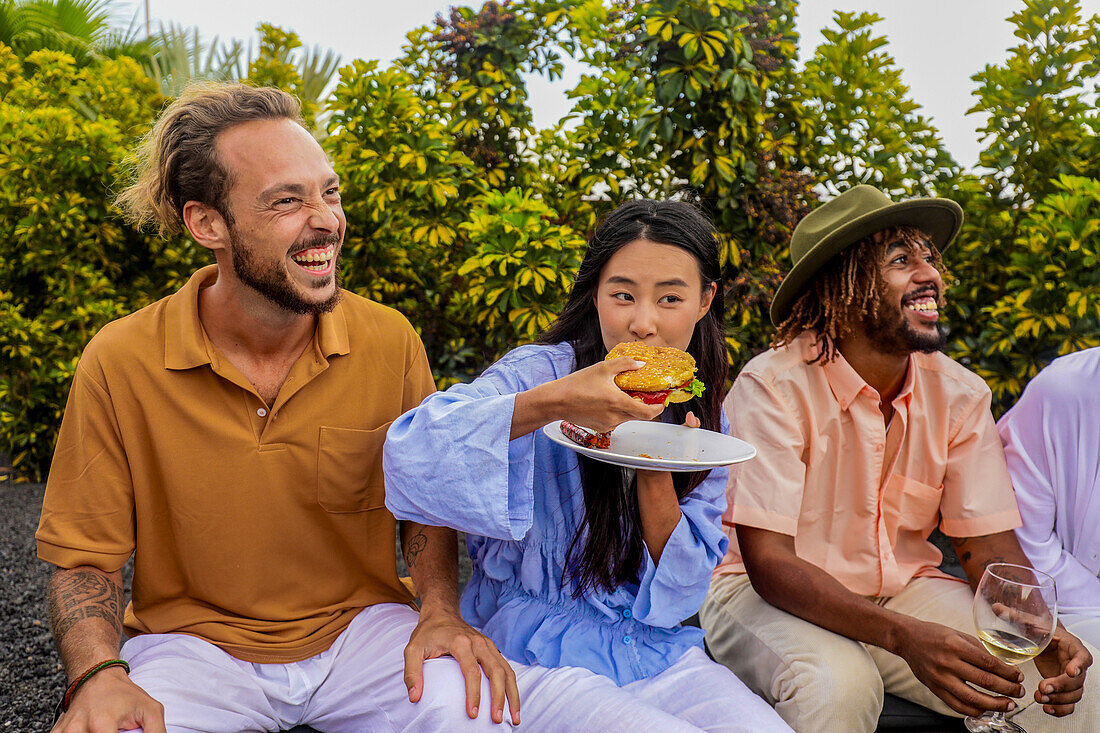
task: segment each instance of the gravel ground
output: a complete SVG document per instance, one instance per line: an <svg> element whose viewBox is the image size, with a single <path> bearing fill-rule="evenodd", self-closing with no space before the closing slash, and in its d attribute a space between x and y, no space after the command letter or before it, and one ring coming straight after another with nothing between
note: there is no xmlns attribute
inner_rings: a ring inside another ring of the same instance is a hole
<svg viewBox="0 0 1100 733"><path fill-rule="evenodd" d="M0 618L4 619L2 644L0 651L0 732L48 731L52 720L52 709L64 690L65 678L45 617L45 591L49 576L49 566L36 558L33 534L37 526L43 490L42 484L0 484L0 498L7 509L0 511Z"/></svg>

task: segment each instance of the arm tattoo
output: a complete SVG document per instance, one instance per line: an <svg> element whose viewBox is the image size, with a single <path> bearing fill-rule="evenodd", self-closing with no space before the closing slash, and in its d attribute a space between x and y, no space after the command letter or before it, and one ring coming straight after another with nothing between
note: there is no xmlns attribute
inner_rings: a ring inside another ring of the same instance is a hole
<svg viewBox="0 0 1100 733"><path fill-rule="evenodd" d="M971 550L965 549L969 542L969 538L953 538L949 538L956 553L961 563L969 563L973 556Z"/></svg>
<svg viewBox="0 0 1100 733"><path fill-rule="evenodd" d="M108 622L120 638L122 631L123 590L120 586L102 574L92 571L58 571L52 579L49 587L48 610L55 641L59 649L66 634L80 621L91 618L100 618Z"/></svg>
<svg viewBox="0 0 1100 733"><path fill-rule="evenodd" d="M427 544L427 538L422 529L407 540L404 546L404 553L407 566L411 568L416 565L419 555L425 548Z"/></svg>
<svg viewBox="0 0 1100 733"><path fill-rule="evenodd" d="M990 536L982 536L975 538L949 538L955 551L961 562L966 563L975 558L974 551L979 551L978 559L983 570L987 566L994 563L1015 562L1014 560L1002 554L996 546L988 547L979 546L972 548L970 546L973 539L981 540ZM983 549L990 553L986 557L980 554Z"/></svg>

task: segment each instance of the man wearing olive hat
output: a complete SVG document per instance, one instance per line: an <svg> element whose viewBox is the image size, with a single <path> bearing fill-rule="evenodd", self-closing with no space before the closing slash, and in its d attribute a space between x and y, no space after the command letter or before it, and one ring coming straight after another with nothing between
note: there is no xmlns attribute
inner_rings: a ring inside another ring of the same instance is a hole
<svg viewBox="0 0 1100 733"><path fill-rule="evenodd" d="M950 715L979 715L988 710L1012 711L1029 731L1098 731L1092 689L1082 684L1093 653L1063 628L1036 661L1016 668L989 655L973 635L972 592L989 562L1028 563L1012 532L1021 522L990 409L990 392L982 380L941 353L945 338L939 315L943 300L940 253L960 230L962 211L952 200L929 198L894 203L872 186L859 185L819 207L798 224L790 241L794 266L775 295L770 312L777 331L770 350L748 362L725 400L733 434L757 446L758 456L730 473L726 521L731 548L716 573L700 616L711 652L775 708L796 731L874 731L886 691ZM951 538L971 586L938 571L942 555L927 539L937 525Z"/></svg>

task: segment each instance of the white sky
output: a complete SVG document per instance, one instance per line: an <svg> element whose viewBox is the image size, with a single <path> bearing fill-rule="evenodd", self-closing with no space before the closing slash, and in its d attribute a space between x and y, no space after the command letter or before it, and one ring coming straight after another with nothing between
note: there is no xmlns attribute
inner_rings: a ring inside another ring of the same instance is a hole
<svg viewBox="0 0 1100 733"><path fill-rule="evenodd" d="M973 105L971 76L987 64L1000 62L1016 40L1006 19L1024 4L1015 0L801 0L798 23L803 58L822 42L820 29L830 24L834 10L875 12L885 19L874 28L890 40L887 50L900 66L911 96L936 125L949 151L964 165L973 165L981 148L974 129L979 119L964 114ZM123 15L141 14L144 2L148 3L152 20L198 27L203 37L255 39L254 27L264 20L297 32L305 45L331 48L348 61L357 58L373 58L388 61L397 56L407 33L457 3L432 0L151 0L131 0L129 14L123 5ZM536 124L543 128L555 123L570 110L564 91L574 85L581 71L576 65L568 68L564 79L552 84L539 77L529 80L529 96ZM1085 16L1100 13L1100 0L1081 0ZM457 4L479 5L482 0L469 0Z"/></svg>

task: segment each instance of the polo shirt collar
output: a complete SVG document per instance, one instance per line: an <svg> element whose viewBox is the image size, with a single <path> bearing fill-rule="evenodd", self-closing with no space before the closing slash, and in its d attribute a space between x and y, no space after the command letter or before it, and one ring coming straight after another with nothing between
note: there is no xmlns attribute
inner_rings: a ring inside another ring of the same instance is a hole
<svg viewBox="0 0 1100 733"><path fill-rule="evenodd" d="M218 266L214 264L202 268L195 272L184 286L167 300L165 315L165 368L184 370L212 363L205 334L199 318L199 292L217 280ZM350 350L347 322L342 302L333 311L320 315L316 330L316 347L323 357L348 354Z"/></svg>
<svg viewBox="0 0 1100 733"><path fill-rule="evenodd" d="M350 344L346 319L343 303L339 302L332 311L323 314L319 317L316 332L316 339L317 347L325 358L335 355L347 355L350 351Z"/></svg>
<svg viewBox="0 0 1100 733"><path fill-rule="evenodd" d="M218 266L215 264L204 267L195 272L184 286L167 300L165 315L165 369L187 369L212 363L198 314L198 302L200 290L212 284L217 278Z"/></svg>

